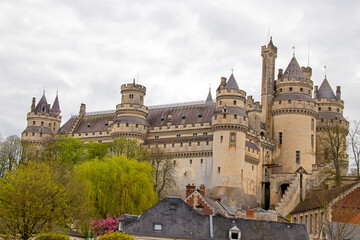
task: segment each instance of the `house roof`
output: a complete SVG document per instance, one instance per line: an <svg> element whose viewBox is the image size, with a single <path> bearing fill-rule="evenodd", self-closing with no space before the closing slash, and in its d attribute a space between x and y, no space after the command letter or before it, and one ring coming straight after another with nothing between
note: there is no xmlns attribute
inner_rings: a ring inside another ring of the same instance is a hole
<svg viewBox="0 0 360 240"><path fill-rule="evenodd" d="M291 60L284 73L282 76L282 78L286 78L291 79L289 78L294 78L298 79L299 78L304 78L305 80L305 77L295 57L295 55Z"/></svg>
<svg viewBox="0 0 360 240"><path fill-rule="evenodd" d="M58 98L58 95L56 95L56 97L52 106L51 111L52 112L56 112L60 113L61 112Z"/></svg>
<svg viewBox="0 0 360 240"><path fill-rule="evenodd" d="M43 94L43 95L40 100L36 106L34 110L35 113L44 112L49 113L50 111L50 106L47 102L45 95L45 90ZM43 106L45 107L44 110L45 111L42 111Z"/></svg>
<svg viewBox="0 0 360 240"><path fill-rule="evenodd" d="M124 227L124 233L133 234L140 236L163 237L187 239L206 239L229 240L229 229L239 229L241 233L241 239L255 239L276 240L280 239L299 240L309 239L305 225L283 223L267 221L260 221L236 218L228 218L208 216L203 216L178 197L167 197L140 215L137 220ZM154 230L154 224L161 224L161 231ZM212 227L209 226L212 221Z"/></svg>
<svg viewBox="0 0 360 240"><path fill-rule="evenodd" d="M289 213L292 214L308 211L314 209L322 208L346 191L352 188L357 185L359 185L360 182L356 182L350 184L321 191L313 192L312 196L301 203L291 212Z"/></svg>
<svg viewBox="0 0 360 240"><path fill-rule="evenodd" d="M336 96L333 91L327 79L325 78L322 83L318 91L317 97L320 101L321 98L333 99L337 99Z"/></svg>

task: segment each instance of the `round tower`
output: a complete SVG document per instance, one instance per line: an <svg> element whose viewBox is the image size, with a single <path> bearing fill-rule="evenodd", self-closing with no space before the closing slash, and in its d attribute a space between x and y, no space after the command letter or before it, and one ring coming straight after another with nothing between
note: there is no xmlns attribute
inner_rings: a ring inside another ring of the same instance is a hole
<svg viewBox="0 0 360 240"><path fill-rule="evenodd" d="M319 166L325 156L323 146L321 146L325 144L320 144L322 139L324 138L323 133L324 128L338 126L348 131L349 125L348 121L343 117L344 102L341 98L341 90L340 86L337 86L336 95L328 82L326 76L320 87L314 86L314 98L318 105L318 109L317 126L316 128L317 132L316 138L317 146L317 157L316 161ZM346 160L348 163L348 156Z"/></svg>
<svg viewBox="0 0 360 240"><path fill-rule="evenodd" d="M273 169L273 173L293 173L301 167L305 169L308 173L312 173L313 164L315 164L315 157L316 141L315 143L316 129L317 105L312 96L313 83L310 79L311 75L311 67L301 69L295 57L293 57L284 73L279 69L278 79L275 84L276 91L272 106L273 124L273 138L280 149L280 154L273 162L280 166Z"/></svg>
<svg viewBox="0 0 360 240"><path fill-rule="evenodd" d="M242 90L240 90L232 73L227 83L225 78L221 78L221 82L219 87L216 92L216 109L214 115L212 116L213 142L213 169L212 186L216 188L219 195L223 194L226 188L243 188L243 184L245 159L245 136L248 129L248 118L245 112L246 93Z"/></svg>
<svg viewBox="0 0 360 240"><path fill-rule="evenodd" d="M59 101L57 95L56 97L52 106L52 108L47 102L44 92L42 97L36 106L36 100L37 99L33 98L30 112L27 115L27 128L23 131L21 139L37 145L39 149L43 148L45 144L52 140L57 134L60 127L61 121Z"/></svg>
<svg viewBox="0 0 360 240"><path fill-rule="evenodd" d="M133 83L127 84L123 84L121 87L121 104L116 105L116 116L112 126L111 134L113 139L121 137L132 138L137 140L141 143L146 139L148 127L148 123L146 119L148 112L148 108L144 104L144 98L146 94L146 87L139 84L136 84L134 79Z"/></svg>

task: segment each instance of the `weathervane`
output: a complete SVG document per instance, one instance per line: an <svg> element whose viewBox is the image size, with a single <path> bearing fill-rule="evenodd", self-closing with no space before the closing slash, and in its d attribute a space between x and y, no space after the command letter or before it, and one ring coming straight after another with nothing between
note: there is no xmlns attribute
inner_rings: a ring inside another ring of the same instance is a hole
<svg viewBox="0 0 360 240"><path fill-rule="evenodd" d="M295 46L292 47L293 51L293 57L295 57Z"/></svg>
<svg viewBox="0 0 360 240"><path fill-rule="evenodd" d="M325 74L325 79L327 77L326 74L326 65L324 66Z"/></svg>

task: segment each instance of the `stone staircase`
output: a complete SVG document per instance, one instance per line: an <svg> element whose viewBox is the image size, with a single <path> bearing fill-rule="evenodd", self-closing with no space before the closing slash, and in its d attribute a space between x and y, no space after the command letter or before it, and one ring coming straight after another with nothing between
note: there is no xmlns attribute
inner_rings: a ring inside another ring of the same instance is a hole
<svg viewBox="0 0 360 240"><path fill-rule="evenodd" d="M294 178L291 181L281 200L275 205L275 211L285 217L299 204L301 200L300 193L300 175L296 174Z"/></svg>

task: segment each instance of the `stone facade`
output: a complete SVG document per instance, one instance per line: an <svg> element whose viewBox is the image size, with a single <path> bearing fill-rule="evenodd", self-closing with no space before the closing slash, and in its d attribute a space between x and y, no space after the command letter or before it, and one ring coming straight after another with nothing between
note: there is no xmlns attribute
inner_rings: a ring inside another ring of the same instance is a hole
<svg viewBox="0 0 360 240"><path fill-rule="evenodd" d="M280 202L288 187L301 188L291 191L298 195L308 187L308 181L316 167L316 147L317 125L321 116L330 120L337 118L347 123L342 116L343 104L338 87L337 95L325 99L317 96L312 96L313 84L310 67L300 67L294 55L285 71L279 68L279 73L275 81L275 60L277 56L277 50L271 39L267 46L261 47L261 55L263 59L262 74L261 104L240 89L233 74L227 79L222 77L216 92L216 100L212 98L210 91L205 101L156 106L145 106L146 87L134 82L121 85L121 103L116 106L116 110L87 113L85 104L81 104L79 114L70 118L58 129L61 120L59 104L57 98L52 108L46 103L45 94L35 108L35 98L28 116L28 126L22 135L23 139L36 143L44 143L58 134L65 134L82 139L86 142L94 141L108 143L119 137L135 139L146 148L159 147L172 157L176 168L176 179L178 188L171 194L185 196L184 186L191 182L197 185L205 184L209 194L215 196L220 196L226 203L244 208L253 207L263 204L266 208L273 207ZM319 109L329 105L334 106L334 115ZM302 199L303 195L295 198ZM332 88L323 90L328 92Z"/></svg>

